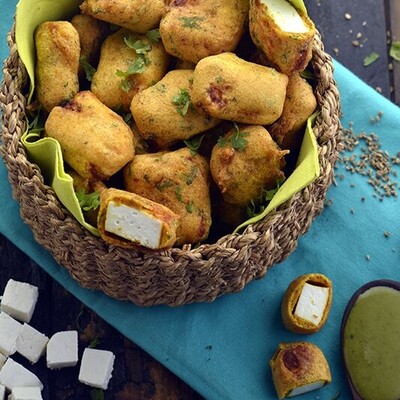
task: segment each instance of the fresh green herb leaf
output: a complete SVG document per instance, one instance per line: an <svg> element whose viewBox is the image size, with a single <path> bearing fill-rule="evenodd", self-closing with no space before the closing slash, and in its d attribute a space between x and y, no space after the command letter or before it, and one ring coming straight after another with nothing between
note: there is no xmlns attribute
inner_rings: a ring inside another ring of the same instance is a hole
<svg viewBox="0 0 400 400"><path fill-rule="evenodd" d="M149 41L153 43L158 43L161 37L160 34L159 29L153 29L148 31L147 30L146 36Z"/></svg>
<svg viewBox="0 0 400 400"><path fill-rule="evenodd" d="M204 135L199 135L195 136L188 140L184 141L184 142L186 145L190 150L192 155L197 154L197 153L200 148L205 135L203 134Z"/></svg>
<svg viewBox="0 0 400 400"><path fill-rule="evenodd" d="M157 184L156 185L157 190L162 191L174 185L175 184L171 181L168 180Z"/></svg>
<svg viewBox="0 0 400 400"><path fill-rule="evenodd" d="M100 342L100 338L96 337L94 337L90 342L88 346L90 348L95 348L99 345L101 341Z"/></svg>
<svg viewBox="0 0 400 400"><path fill-rule="evenodd" d="M204 17L195 16L193 17L180 17L179 19L181 22L182 27L186 28L195 29L199 29L200 25L199 23L205 19Z"/></svg>
<svg viewBox="0 0 400 400"><path fill-rule="evenodd" d="M400 61L400 41L394 41L391 43L389 55L395 60L398 61Z"/></svg>
<svg viewBox="0 0 400 400"><path fill-rule="evenodd" d="M364 58L363 64L365 68L366 67L367 67L374 63L374 62L378 60L379 56L376 52L372 52L371 54Z"/></svg>
<svg viewBox="0 0 400 400"><path fill-rule="evenodd" d="M189 93L187 89L180 89L179 94L172 97L172 103L176 106L177 110L177 111L181 116L185 116L187 113L191 104L190 97Z"/></svg>
<svg viewBox="0 0 400 400"><path fill-rule="evenodd" d="M84 69L87 81L91 82L95 73L96 73L96 69L89 63L86 56L82 56L79 61L82 68Z"/></svg>
<svg viewBox="0 0 400 400"><path fill-rule="evenodd" d="M268 204L272 199L279 189L283 183L283 180L277 180L276 187L270 190L263 190L260 196L256 199L252 199L246 208L246 212L249 218L255 217L264 211Z"/></svg>
<svg viewBox="0 0 400 400"><path fill-rule="evenodd" d="M131 75L143 73L145 69L145 62L143 58L140 57L130 64L127 71L123 71L119 70L116 71L117 76L120 77L126 78L131 76Z"/></svg>
<svg viewBox="0 0 400 400"><path fill-rule="evenodd" d="M99 207L100 203L100 196L98 192L94 192L87 194L85 193L84 189L79 189L76 193L77 198L80 206L84 211L88 211L95 210Z"/></svg>
<svg viewBox="0 0 400 400"><path fill-rule="evenodd" d="M313 80L315 77L313 73L309 70L306 69L306 70L300 72L300 76L304 79L309 80Z"/></svg>
<svg viewBox="0 0 400 400"><path fill-rule="evenodd" d="M93 400L104 400L104 391L100 389L95 388L90 391L90 399Z"/></svg>
<svg viewBox="0 0 400 400"><path fill-rule="evenodd" d="M222 137L219 138L217 142L218 146L221 147L231 146L234 149L239 151L243 151L247 145L249 141L244 137L248 136L248 132L241 132L238 126L235 122L234 125L234 133L227 138L226 136Z"/></svg>
<svg viewBox="0 0 400 400"><path fill-rule="evenodd" d="M141 40L140 39L133 42L133 41L129 35L128 37L124 37L124 41L128 47L134 50L138 54L145 55L150 51L152 47L150 43L145 43Z"/></svg>

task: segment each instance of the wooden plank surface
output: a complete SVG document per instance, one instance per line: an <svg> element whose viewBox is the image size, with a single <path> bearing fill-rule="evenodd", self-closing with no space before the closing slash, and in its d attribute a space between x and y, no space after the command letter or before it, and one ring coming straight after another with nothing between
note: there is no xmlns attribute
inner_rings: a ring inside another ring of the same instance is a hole
<svg viewBox="0 0 400 400"><path fill-rule="evenodd" d="M103 321L68 293L11 243L0 234L0 289L1 293L9 278L26 281L38 286L40 290L40 300L31 324L48 336L59 330L78 329L81 350L91 343L97 343L97 347L113 351L116 355L116 368L109 389L104 394L104 399L129 400L133 399L160 400L200 400L202 397L133 343L126 339L113 328ZM388 39L400 41L400 0L360 0L346 1L324 0L305 0L308 10L323 38L326 51L385 96L400 104L400 64L390 59L388 55ZM44 399L91 399L95 394L91 389L77 383L78 369L73 368L56 372L47 370L43 358L39 363L28 367L38 375L45 385L43 395ZM378 60L369 66L365 67L362 60L375 51L379 56Z"/></svg>

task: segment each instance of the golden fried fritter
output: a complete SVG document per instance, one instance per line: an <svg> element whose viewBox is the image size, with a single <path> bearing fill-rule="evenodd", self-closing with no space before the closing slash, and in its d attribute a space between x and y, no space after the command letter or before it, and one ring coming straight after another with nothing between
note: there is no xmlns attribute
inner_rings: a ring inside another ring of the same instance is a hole
<svg viewBox="0 0 400 400"><path fill-rule="evenodd" d="M194 243L200 242L207 237L211 224L211 210L209 190L209 167L204 158L197 154L193 155L187 147L175 151L136 155L132 161L124 169L124 181L126 190L130 191L164 205L180 216L180 224L177 230L177 244Z"/></svg>
<svg viewBox="0 0 400 400"><path fill-rule="evenodd" d="M191 98L194 105L202 109L215 118L231 120L243 123L264 125L270 124L280 117L282 112L286 94L286 88L288 81L288 77L272 68L263 66L243 60L232 53L223 53L223 54L207 57L198 62L194 71Z"/></svg>
<svg viewBox="0 0 400 400"><path fill-rule="evenodd" d="M283 169L285 165L284 156L289 152L281 150L264 127L255 125L236 127L220 139L218 144L214 146L211 157L210 168L213 179L219 188L225 201L239 206L245 206L253 199L259 198L264 190L270 190L276 187L278 181L284 178Z"/></svg>
<svg viewBox="0 0 400 400"><path fill-rule="evenodd" d="M60 104L73 98L79 89L78 72L79 67L80 49L79 36L77 31L70 22L62 21L48 21L39 25L35 32L36 58L36 67L35 71L36 81L36 95L39 102L48 113L52 108Z"/></svg>
<svg viewBox="0 0 400 400"><path fill-rule="evenodd" d="M80 92L69 102L62 107L58 106L53 108L45 124L45 134L57 140L60 144L65 162L83 177L94 181L107 179L118 171L133 158L134 154L133 134L121 117L99 101L94 94L88 91Z"/></svg>
<svg viewBox="0 0 400 400"><path fill-rule="evenodd" d="M249 21L249 25L251 36L255 45L262 50L269 62L280 71L289 75L295 72L304 70L312 57L312 48L315 32L315 26L311 19L304 13L296 8L287 0L250 0Z"/></svg>
<svg viewBox="0 0 400 400"><path fill-rule="evenodd" d="M85 0L80 7L83 13L91 15L96 18L128 29L140 33L144 33L149 30L156 27L160 21L164 8L164 0Z"/></svg>
<svg viewBox="0 0 400 400"><path fill-rule="evenodd" d="M151 42L146 36L135 33L125 29L121 29L106 38L102 46L100 58L97 70L93 77L91 91L106 105L113 110L120 109L128 111L133 97L135 94L157 82L165 75L168 65L168 57L161 41L156 42Z"/></svg>
<svg viewBox="0 0 400 400"><path fill-rule="evenodd" d="M196 63L201 59L207 56L229 51L233 51L236 47L244 31L245 20L247 19L249 4L248 0L172 0L169 5L160 23L160 33L167 52L181 59Z"/></svg>
<svg viewBox="0 0 400 400"><path fill-rule="evenodd" d="M181 140L186 140L195 135L217 125L219 121L196 109L191 105L190 98L190 84L193 74L193 70L173 70L166 74L164 78L156 84L140 92L133 97L131 105L131 111L140 133L143 138L150 141L158 149L163 149L175 142Z"/></svg>

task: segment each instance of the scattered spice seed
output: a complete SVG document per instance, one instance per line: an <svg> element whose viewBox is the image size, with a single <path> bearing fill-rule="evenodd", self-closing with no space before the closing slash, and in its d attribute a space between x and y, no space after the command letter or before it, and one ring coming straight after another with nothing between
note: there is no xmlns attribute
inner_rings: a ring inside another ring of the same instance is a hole
<svg viewBox="0 0 400 400"><path fill-rule="evenodd" d="M351 14L349 13L345 13L344 16L346 20L351 20L352 18Z"/></svg>
<svg viewBox="0 0 400 400"><path fill-rule="evenodd" d="M385 231L384 234L385 237L388 238L390 237L390 232L389 231Z"/></svg>

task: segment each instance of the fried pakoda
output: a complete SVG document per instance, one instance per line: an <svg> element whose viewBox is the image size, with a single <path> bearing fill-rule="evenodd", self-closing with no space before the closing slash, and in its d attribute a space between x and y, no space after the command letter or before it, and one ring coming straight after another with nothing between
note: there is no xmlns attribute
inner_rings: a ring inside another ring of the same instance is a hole
<svg viewBox="0 0 400 400"><path fill-rule="evenodd" d="M180 223L177 229L177 244L197 243L207 238L211 224L211 210L209 190L210 179L208 162L198 154L193 155L187 147L175 151L136 155L132 161L124 169L124 183L127 190L164 205L180 216Z"/></svg>
<svg viewBox="0 0 400 400"><path fill-rule="evenodd" d="M269 62L280 71L289 75L297 71L303 71L311 59L312 55L312 48L315 32L315 26L311 19L304 13L297 9L288 0L250 0L249 21L249 26L252 39L255 45L262 50Z"/></svg>
<svg viewBox="0 0 400 400"><path fill-rule="evenodd" d="M164 0L85 0L80 7L83 13L91 15L97 19L112 23L138 33L144 33L149 30L156 27L159 23L164 10Z"/></svg>
<svg viewBox="0 0 400 400"><path fill-rule="evenodd" d="M77 31L70 22L62 21L51 21L41 23L35 32L36 58L36 67L35 71L36 81L36 95L39 102L48 113L52 108L60 104L65 101L72 99L79 90L78 71L79 67L80 49L79 36Z"/></svg>
<svg viewBox="0 0 400 400"><path fill-rule="evenodd" d="M122 118L99 101L93 93L85 91L77 94L70 102L66 103L62 107L58 106L52 110L45 124L45 134L57 140L60 144L65 162L83 177L94 181L107 179L118 171L134 157L134 151L133 134Z"/></svg>
<svg viewBox="0 0 400 400"><path fill-rule="evenodd" d="M135 94L159 81L165 75L168 65L168 57L161 41L155 42L150 41L146 36L135 33L125 29L121 29L106 38L102 46L100 58L97 70L93 77L91 91L106 105L113 110L121 109L128 112L133 97Z"/></svg>
<svg viewBox="0 0 400 400"><path fill-rule="evenodd" d="M166 49L168 53L181 59L196 63L201 59L207 56L234 50L243 34L245 22L247 18L249 5L248 0L184 0L178 1L170 1L167 10L160 23L160 33Z"/></svg>
<svg viewBox="0 0 400 400"><path fill-rule="evenodd" d="M304 129L307 120L312 114L316 108L317 104L311 85L297 73L291 76L287 88L287 93L282 114L280 118L267 128L273 138L282 149L288 149L292 152L297 153L300 148L303 137Z"/></svg>
<svg viewBox="0 0 400 400"><path fill-rule="evenodd" d="M246 206L251 200L259 198L264 190L270 190L276 187L278 181L284 179L283 169L285 165L284 157L289 151L281 150L264 127L255 125L236 127L220 139L218 143L213 149L210 162L210 168L213 179L221 191L224 201L240 206Z"/></svg>
<svg viewBox="0 0 400 400"><path fill-rule="evenodd" d="M288 77L272 68L263 66L243 60L232 53L225 53L204 58L197 64L194 71L191 98L194 105L202 109L215 118L231 120L243 123L265 125L270 124L280 117L282 112L286 94L286 88L288 81Z"/></svg>
<svg viewBox="0 0 400 400"><path fill-rule="evenodd" d="M193 74L193 70L172 70L160 81L156 84L140 92L134 96L131 105L131 111L141 136L148 141L158 149L163 149L179 140L186 140L197 134L217 125L219 121L198 110L191 105L190 96L190 84Z"/></svg>

